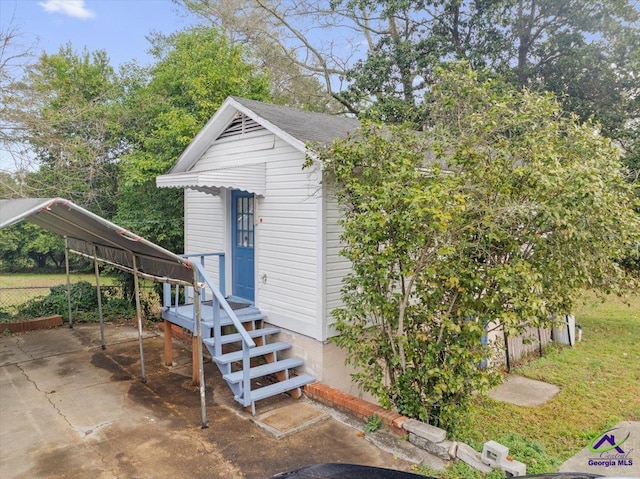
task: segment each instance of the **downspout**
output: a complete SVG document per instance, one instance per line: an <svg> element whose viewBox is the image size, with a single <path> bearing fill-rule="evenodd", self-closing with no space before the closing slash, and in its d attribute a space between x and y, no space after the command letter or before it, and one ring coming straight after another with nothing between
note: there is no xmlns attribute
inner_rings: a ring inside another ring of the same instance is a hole
<svg viewBox="0 0 640 479"><path fill-rule="evenodd" d="M70 278L69 257L69 253L68 238L69 237L65 236L65 264L66 274L67 296L68 313L69 321L69 328L73 328L73 324L71 302L71 291Z"/></svg>
<svg viewBox="0 0 640 479"><path fill-rule="evenodd" d="M194 295L195 320L194 335L197 339L196 343L199 380L199 385L201 405L201 411L202 429L208 428L206 414L206 400L203 363L203 353L201 329L201 316L200 289L198 283L198 269L193 267L194 277L194 281L193 285ZM216 302L214 300L214 308Z"/></svg>
<svg viewBox="0 0 640 479"><path fill-rule="evenodd" d="M143 345L142 326L141 307L140 302L139 285L138 272L135 254L132 254L133 262L134 284L136 304L136 310L138 326L139 343L141 366L141 380L144 384L147 382L145 369L144 356Z"/></svg>

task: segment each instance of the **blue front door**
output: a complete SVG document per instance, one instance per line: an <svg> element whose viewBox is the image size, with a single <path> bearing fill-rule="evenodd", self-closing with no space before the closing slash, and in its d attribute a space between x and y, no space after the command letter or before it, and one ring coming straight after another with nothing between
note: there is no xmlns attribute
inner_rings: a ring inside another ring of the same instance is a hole
<svg viewBox="0 0 640 479"><path fill-rule="evenodd" d="M250 193L234 190L232 194L232 261L233 295L249 300L254 302L255 292L254 253L254 196Z"/></svg>

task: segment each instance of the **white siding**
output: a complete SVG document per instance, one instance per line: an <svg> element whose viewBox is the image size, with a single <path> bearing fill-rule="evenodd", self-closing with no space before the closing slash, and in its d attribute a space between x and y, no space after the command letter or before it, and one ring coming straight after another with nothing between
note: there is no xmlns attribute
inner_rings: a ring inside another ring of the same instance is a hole
<svg viewBox="0 0 640 479"><path fill-rule="evenodd" d="M185 194L185 253L202 253L225 252L225 219L223 201L222 197L186 189ZM219 282L218 257L207 257L205 261L206 268L214 281Z"/></svg>
<svg viewBox="0 0 640 479"><path fill-rule="evenodd" d="M308 336L317 337L319 329L318 322L322 321L317 306L317 280L321 270L317 248L318 221L317 194L319 183L315 174L302 169L306 156L265 129L245 135L225 138L212 144L191 170L197 171L262 162L266 162L266 197L256 199L256 277L256 304L268 317L268 322ZM224 229L230 227L226 207L227 193L223 191L219 197L187 190L185 198L186 247L188 252L226 251L229 273L231 264L229 238ZM211 259L207 269L217 278L217 267ZM231 293L231 279L228 273L227 294Z"/></svg>
<svg viewBox="0 0 640 479"><path fill-rule="evenodd" d="M340 239L342 229L339 223L340 213L338 203L335 195L325 189L325 268L326 320L325 335L328 337L335 335L335 330L331 326L335 320L332 315L333 310L342 306L341 294L342 280L350 271L350 262L345 258L339 254L342 247Z"/></svg>

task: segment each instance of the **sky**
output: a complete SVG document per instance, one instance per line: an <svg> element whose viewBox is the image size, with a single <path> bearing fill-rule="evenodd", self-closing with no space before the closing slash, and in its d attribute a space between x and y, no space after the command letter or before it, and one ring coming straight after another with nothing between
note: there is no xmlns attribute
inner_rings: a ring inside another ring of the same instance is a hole
<svg viewBox="0 0 640 479"><path fill-rule="evenodd" d="M81 52L86 45L88 51L105 50L111 60L111 65L117 68L120 64L135 59L144 64L153 60L147 52L150 45L145 36L154 31L169 34L196 23L196 18L188 15L170 0L0 0L0 25L3 31L9 25L18 30L22 36L21 43L28 45L36 45L37 51L43 50L49 53L55 53L69 41L76 52Z"/></svg>

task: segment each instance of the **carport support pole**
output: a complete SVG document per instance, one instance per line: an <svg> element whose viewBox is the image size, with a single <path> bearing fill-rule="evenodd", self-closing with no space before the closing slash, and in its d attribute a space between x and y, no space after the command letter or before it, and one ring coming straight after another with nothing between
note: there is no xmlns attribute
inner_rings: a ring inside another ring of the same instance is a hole
<svg viewBox="0 0 640 479"><path fill-rule="evenodd" d="M73 328L73 324L71 304L71 291L70 278L69 257L69 253L68 238L69 237L65 236L65 265L66 273L67 295L68 312L69 322L69 328Z"/></svg>
<svg viewBox="0 0 640 479"><path fill-rule="evenodd" d="M98 304L99 320L100 325L101 345L102 350L106 349L104 333L104 325L102 305L101 290L100 282L99 269L97 255L97 251L95 245L93 246L94 260L94 266L96 281L96 287Z"/></svg>
<svg viewBox="0 0 640 479"><path fill-rule="evenodd" d="M206 398L204 377L203 354L203 348L201 330L201 317L200 290L198 287L198 272L197 268L194 268L194 297L195 319L194 336L196 340L194 345L197 351L197 359L199 379L199 385L201 405L202 430L208 428L206 414Z"/></svg>
<svg viewBox="0 0 640 479"><path fill-rule="evenodd" d="M144 356L143 344L142 321L140 298L139 283L138 272L135 253L131 256L133 257L134 283L136 306L136 311L138 324L139 342L140 355L141 365L141 380L144 384L147 382L145 369Z"/></svg>

